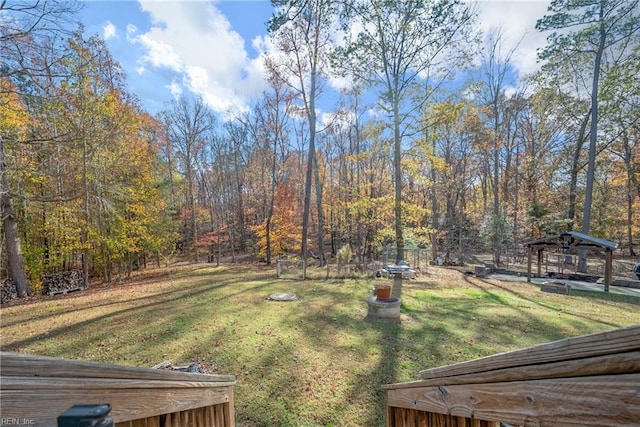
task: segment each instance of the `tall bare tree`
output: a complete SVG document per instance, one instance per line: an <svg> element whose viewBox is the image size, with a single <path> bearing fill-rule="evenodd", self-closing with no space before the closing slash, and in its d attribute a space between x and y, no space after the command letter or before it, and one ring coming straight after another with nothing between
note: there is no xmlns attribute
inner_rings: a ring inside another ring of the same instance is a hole
<svg viewBox="0 0 640 427"><path fill-rule="evenodd" d="M592 59L590 98L591 104L589 151L586 188L582 222L582 232L588 234L590 230L591 214L598 136L599 100L599 85L603 60L606 50L615 48L626 41L640 30L640 11L638 0L587 0L578 2L571 0L553 0L548 9L549 14L537 21L536 28L541 31L554 30L547 38L549 44L539 55L541 59L553 61L562 56L586 56ZM579 272L586 272L586 253L582 251L578 268Z"/></svg>
<svg viewBox="0 0 640 427"><path fill-rule="evenodd" d="M260 165L264 165L264 176L269 185L263 201L266 205L264 224L266 245L265 249L267 266L272 263L273 250L272 246L273 224L276 193L276 188L281 179L280 169L286 156L288 125L289 117L288 112L293 98L291 90L279 79L273 76L269 80L271 87L269 91L264 93L264 100L254 108L253 119L250 123L250 130L256 146L256 154L264 160Z"/></svg>
<svg viewBox="0 0 640 427"><path fill-rule="evenodd" d="M187 247L193 251L194 261L199 262L197 246L198 234L196 204L196 161L206 142L215 128L215 118L212 112L205 104L202 98L198 97L192 100L183 97L171 103L171 108L161 113L161 120L165 126L167 136L176 150L175 156L177 160L180 173L184 175L186 180L185 197L186 213L188 217L185 222L186 228L184 239Z"/></svg>
<svg viewBox="0 0 640 427"><path fill-rule="evenodd" d="M331 42L332 0L272 0L278 11L269 24L269 29L276 39L280 50L285 55L278 59L274 58L269 61L269 67L275 75L289 85L300 98L307 122L309 133L308 158L305 174L304 201L302 224L301 254L305 260L309 254L307 241L311 204L311 192L316 162L317 115L316 104L323 87L323 77L327 71L327 57ZM318 235L318 255L320 263L324 263L324 247L323 234L321 231ZM322 217L319 213L319 229L323 230Z"/></svg>
<svg viewBox="0 0 640 427"><path fill-rule="evenodd" d="M437 59L450 48L455 47L472 20L472 14L466 5L456 0L409 0L393 2L382 0L344 1L342 15L343 19L342 26L347 36L347 44L338 50L336 65L355 79L369 83L379 91L380 101L379 106L390 115L393 142L395 237L397 252L396 261L404 260L403 215L403 177L401 160L409 113L421 109L412 104L409 95Z"/></svg>
<svg viewBox="0 0 640 427"><path fill-rule="evenodd" d="M509 77L513 70L511 63L511 59L519 44L505 51L503 32L500 29L489 33L486 40L486 45L481 56L482 62L482 83L479 95L480 101L486 109L491 133L486 149L485 166L486 175L491 185L492 195L492 207L490 225L489 225L492 243L493 262L500 266L503 241L507 238L506 227L507 214L506 210L508 193L506 189L511 160L513 152L511 145L515 134L513 126L518 121L512 120L512 116L518 114L510 105L509 98L506 93L507 88L515 84Z"/></svg>

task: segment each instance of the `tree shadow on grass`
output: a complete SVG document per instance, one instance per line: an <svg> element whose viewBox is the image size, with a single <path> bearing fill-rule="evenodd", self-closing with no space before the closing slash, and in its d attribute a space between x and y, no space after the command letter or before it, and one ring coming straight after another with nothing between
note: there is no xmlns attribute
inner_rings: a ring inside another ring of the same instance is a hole
<svg viewBox="0 0 640 427"><path fill-rule="evenodd" d="M608 293L600 291L590 291L586 290L572 289L569 295L583 297L591 299L595 299L606 302L612 302L623 303L640 306L640 297L631 295L620 294L614 293Z"/></svg>
<svg viewBox="0 0 640 427"><path fill-rule="evenodd" d="M467 279L467 287L481 290L479 298L466 298L431 295L427 298L428 306L419 304L412 288L403 290L402 319L398 321L372 318L346 313L328 304L320 311L307 311L296 318L297 324L302 327L305 338L321 351L343 361L347 369L334 375L343 375L345 382L341 400L329 400L324 403L328 412L335 414L329 422L340 424L341 419L355 416L359 426L383 426L385 413L384 393L381 386L385 384L419 379L419 370L477 358L500 352L565 338L568 334L564 325L579 331L585 325L582 320L606 326L617 326L601 320L567 313L567 319L559 323L540 315L533 315L526 308L513 303L499 293L492 292ZM361 345L351 351L341 337L355 335L360 337ZM523 301L538 304L546 310L556 311L555 307L540 303L516 292L515 296ZM346 413L354 407L369 408L356 415ZM362 360L362 365L348 363L351 358ZM503 307L492 314L491 306ZM335 294L336 302L345 295ZM361 304L365 306L363 292Z"/></svg>
<svg viewBox="0 0 640 427"><path fill-rule="evenodd" d="M324 418L316 418L314 425L345 424L345 419L360 426L385 426L385 400L382 385L396 381L400 377L399 367L413 366L416 370L421 369L419 356L425 345L432 345L430 356L439 359L443 357L436 342L446 332L439 327L430 328L426 331L418 329L405 329L401 320L373 318L366 316L366 305L367 289L364 285L360 294L352 293L350 304L341 304L348 296L341 292L327 293L328 299L314 310L304 309L296 316L283 322L283 328L298 328L308 347L316 349L319 359L328 360L324 376L339 382L331 385L335 389L333 393L319 394L324 400L312 404L323 408ZM298 385L291 388L302 392L298 394L291 392L287 397L291 400L309 401L315 397L306 395ZM360 308L354 309L357 304Z"/></svg>
<svg viewBox="0 0 640 427"><path fill-rule="evenodd" d="M239 277L219 283L213 283L207 282L157 294L149 302L149 297L139 297L108 303L103 303L56 313L56 315L69 314L100 307L135 304L137 305L113 311L69 324L7 344L2 346L2 351L18 351L36 343L46 340L55 340L64 336L78 337L65 346L57 346L56 351L63 354L73 348L90 346L94 343L100 343L129 329L139 329L140 322L145 322L147 328L153 325L154 319L164 319L163 323L171 326L175 333L170 333L160 330L145 337L141 337L142 342L161 336L169 342L179 337L181 322L174 320L185 316L189 318L188 323L198 321L198 317L193 315L196 311L197 302L189 307L189 312L185 314L185 308L181 302L186 298L200 299L200 304L209 304L219 298L203 298L211 292L217 292L241 282L247 283ZM245 287L223 297L227 298L269 286L271 283L262 283L253 287ZM201 316L211 315L210 306L201 309ZM81 344L76 339L85 340L88 336L92 341ZM43 321L48 315L39 316L34 321ZM145 304L136 304L144 300ZM4 323L3 327L10 326Z"/></svg>
<svg viewBox="0 0 640 427"><path fill-rule="evenodd" d="M609 302L618 302L627 303L635 305L640 305L640 298L625 295L605 293L594 291L590 291L572 290L570 294L573 297L581 297ZM551 311L566 313L565 309L556 307L545 303L540 300L532 298L521 292L517 292L511 288L482 279L475 279L480 281L487 286L496 288L513 295L516 297ZM569 315L611 327L620 327L620 325L591 317L575 313ZM489 295L495 295L466 276L465 275L464 280L471 285L476 287ZM525 286L534 286L526 284Z"/></svg>
<svg viewBox="0 0 640 427"><path fill-rule="evenodd" d="M202 267L195 270L193 274L181 270L177 273L171 273L164 275L154 275L154 277L171 278L174 289L161 289L154 293L136 297L126 298L115 301L106 301L98 297L88 305L71 309L63 306L58 310L34 316L29 316L29 321L40 321L60 315L123 304L133 304L148 301L151 297L158 301L164 301L169 295L187 296L192 292L197 292L201 289L206 290L225 286L236 283L249 283L254 280L263 281L263 277L248 280L238 272L232 272L222 270L215 272L211 272L212 267ZM61 305L82 298L90 299L92 294L100 292L101 288L92 288L87 291L81 291L68 294L61 298L53 297L32 301L26 304L47 303L57 303ZM136 280L122 285L109 286L103 290L112 291L123 291L132 286L137 287L152 283L147 280ZM191 283L183 287L174 280L189 279L194 277L205 277L201 282ZM3 319L3 327L13 326L25 321L19 317L11 320ZM220 280L220 276L224 276L221 281L212 284L212 280ZM233 278L224 277L233 273Z"/></svg>

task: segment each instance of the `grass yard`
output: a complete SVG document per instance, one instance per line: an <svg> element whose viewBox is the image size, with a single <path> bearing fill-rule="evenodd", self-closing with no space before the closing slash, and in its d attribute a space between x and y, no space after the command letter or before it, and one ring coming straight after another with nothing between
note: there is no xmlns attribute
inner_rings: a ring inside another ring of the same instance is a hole
<svg viewBox="0 0 640 427"><path fill-rule="evenodd" d="M63 296L38 298L1 308L1 350L147 367L168 359L176 365L196 361L209 373L235 374L238 380L235 390L236 418L241 426L384 426L383 384L417 379L420 370L568 337L592 333L640 323L640 298L603 293L574 291L569 295L541 293L534 285L480 279L443 268L433 268L416 280L404 281L395 296L402 296L401 321L368 319L365 298L374 284L367 279L293 281L275 279L275 269L248 265L221 267L190 265L148 271L118 285L95 286L89 290ZM273 302L266 299L273 292L294 292L302 299L294 302Z"/></svg>

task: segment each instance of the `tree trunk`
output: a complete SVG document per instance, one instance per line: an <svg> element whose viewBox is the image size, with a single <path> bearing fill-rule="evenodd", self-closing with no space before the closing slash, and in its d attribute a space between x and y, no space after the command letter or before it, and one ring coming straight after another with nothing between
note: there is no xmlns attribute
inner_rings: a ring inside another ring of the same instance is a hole
<svg viewBox="0 0 640 427"><path fill-rule="evenodd" d="M499 179L499 143L496 138L496 147L494 148L493 159L493 173L492 177L493 183L493 222L494 226L493 251L493 259L496 266L500 266L501 262L501 257L503 234L503 222L502 213L500 208Z"/></svg>
<svg viewBox="0 0 640 427"><path fill-rule="evenodd" d="M585 138L586 129L591 113L590 109L582 121L576 143L576 147L574 151L573 161L571 171L569 201L569 206L567 214L568 226L568 231L574 231L574 223L576 211L577 189L578 174L580 169L580 156Z"/></svg>
<svg viewBox="0 0 640 427"><path fill-rule="evenodd" d="M304 261L308 255L307 240L309 223L310 209L313 166L313 160L315 149L315 137L311 131L310 134L309 149L308 151L307 168L305 176L304 193L304 200L302 224L301 251L301 256Z"/></svg>
<svg viewBox="0 0 640 427"><path fill-rule="evenodd" d="M578 175L580 168L580 156L585 138L586 129L591 113L590 109L581 123L576 143L572 164L570 180L569 205L567 215L567 231L573 231L576 212L577 190ZM571 254L567 254L565 258L565 263L569 265L573 265L573 257Z"/></svg>
<svg viewBox="0 0 640 427"><path fill-rule="evenodd" d="M519 178L520 174L519 162L520 154L520 144L517 144L516 147L515 159L514 188L514 196L513 219L514 241L514 246L517 247L517 243L519 240L520 235L519 232L518 215L519 203L519 193L520 189L519 186L520 182Z"/></svg>
<svg viewBox="0 0 640 427"><path fill-rule="evenodd" d="M394 171L395 197L394 201L395 223L395 232L397 252L396 257L396 265L399 261L404 260L404 246L402 224L402 187L401 150L399 100L396 93L393 104L394 138Z"/></svg>
<svg viewBox="0 0 640 427"><path fill-rule="evenodd" d="M246 249L246 231L244 215L243 179L240 173L241 167L240 163L238 160L238 153L239 147L234 152L234 166L236 182L236 188L238 200L236 211L238 224L238 231L240 236L239 249L244 252Z"/></svg>
<svg viewBox="0 0 640 427"><path fill-rule="evenodd" d="M366 243L366 239L364 235L362 216L362 212L359 208L356 215L356 246L359 250L362 249L362 253L366 253L365 249ZM360 150L361 136L360 136L359 107L358 99L356 96L354 110L356 112L354 126L355 150L355 155L357 159L360 159ZM362 173L361 168L361 162L357 162L355 170L355 188L358 189L356 197L360 197L361 181L361 177ZM353 182L353 166L351 169L351 182ZM353 154L353 149L349 151ZM366 256L370 258L368 253Z"/></svg>
<svg viewBox="0 0 640 427"><path fill-rule="evenodd" d="M90 216L89 207L88 162L88 153L87 140L84 128L84 118L83 121L82 137L83 151L83 218L83 223L81 235L81 241L83 249L82 252L82 265L84 286L88 288L89 280L89 257L88 236L89 220Z"/></svg>
<svg viewBox="0 0 640 427"><path fill-rule="evenodd" d="M3 230L5 237L9 276L16 288L17 294L20 298L30 295L29 285L24 267L21 245L20 245L17 220L13 209L9 186L6 175L6 167L4 151L4 144L1 134L0 136L0 209L2 216Z"/></svg>
<svg viewBox="0 0 640 427"><path fill-rule="evenodd" d="M218 209L217 213L218 217L218 225L217 244L216 263L216 267L219 267L220 265L222 253L222 236L223 220L223 216Z"/></svg>
<svg viewBox="0 0 640 427"><path fill-rule="evenodd" d="M271 225L274 212L275 199L277 164L276 159L277 149L276 151L277 143L277 136L274 142L274 149L272 153L273 158L271 168L271 183L270 187L271 191L265 227L266 237L266 264L271 266L272 260Z"/></svg>
<svg viewBox="0 0 640 427"><path fill-rule="evenodd" d="M319 168L317 162L317 155L315 161L315 168L314 172L315 176L316 203L318 224L317 225L317 232L318 234L317 239L319 263L321 267L325 265L324 236L324 217L322 204L323 190L323 185L320 179L319 172Z"/></svg>
<svg viewBox="0 0 640 427"><path fill-rule="evenodd" d="M624 146L624 160L626 172L627 202L627 237L629 246L630 256L636 256L633 240L633 216L634 186L634 167L632 161L632 152L628 134L626 132L623 136Z"/></svg>
<svg viewBox="0 0 640 427"><path fill-rule="evenodd" d="M187 185L188 187L187 192L189 211L190 215L189 220L190 236L190 245L193 249L194 253L194 262L199 263L198 241L195 200L194 191L194 178L191 163L191 157L187 155Z"/></svg>
<svg viewBox="0 0 640 427"><path fill-rule="evenodd" d="M307 265L306 260L308 256L308 234L311 199L311 190L313 174L313 168L315 164L316 114L315 108L317 76L317 62L312 61L309 79L309 87L308 99L303 92L309 126L309 141L307 167L305 180L302 231L301 253L303 260L303 279L306 279L306 269ZM316 38L316 49L317 47L317 36Z"/></svg>
<svg viewBox="0 0 640 427"><path fill-rule="evenodd" d="M591 98L591 116L590 139L586 191L582 225L582 232L589 235L590 227L591 211L593 188L595 169L595 163L598 123L598 89L600 68L606 39L606 34L604 26L604 13L602 3L600 9L600 37L598 49L596 53L593 78ZM586 254L584 250L580 252L579 262L577 270L582 273L587 273Z"/></svg>
<svg viewBox="0 0 640 427"><path fill-rule="evenodd" d="M435 163L433 160L436 155L436 142L434 138L431 146L432 150L430 163L431 169L431 181L432 179L431 188L431 222L432 232L430 233L431 249L431 259L435 261L438 256L439 213L438 195L436 186L437 178ZM428 140L428 135L425 135L425 140Z"/></svg>

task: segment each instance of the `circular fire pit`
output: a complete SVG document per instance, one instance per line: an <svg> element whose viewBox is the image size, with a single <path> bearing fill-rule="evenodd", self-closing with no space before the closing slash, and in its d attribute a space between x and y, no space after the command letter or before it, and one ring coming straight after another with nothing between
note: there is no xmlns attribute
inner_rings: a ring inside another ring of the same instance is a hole
<svg viewBox="0 0 640 427"><path fill-rule="evenodd" d="M297 301L298 299L297 295L296 295L292 293L275 293L270 295L268 299L272 301L287 302L293 301Z"/></svg>
<svg viewBox="0 0 640 427"><path fill-rule="evenodd" d="M387 300L379 300L373 295L368 297L367 297L366 301L368 305L368 316L374 317L385 318L400 318L400 313L401 299L396 297L392 297Z"/></svg>

